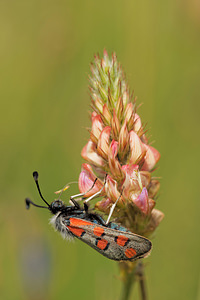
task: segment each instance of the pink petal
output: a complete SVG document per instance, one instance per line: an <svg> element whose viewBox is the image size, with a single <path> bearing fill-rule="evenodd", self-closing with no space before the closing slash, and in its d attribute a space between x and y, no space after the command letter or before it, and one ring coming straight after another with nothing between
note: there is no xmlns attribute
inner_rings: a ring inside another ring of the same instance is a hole
<svg viewBox="0 0 200 300"><path fill-rule="evenodd" d="M96 166L93 164L92 167L94 171L98 178L99 178L103 181L104 180L107 173L105 172L104 168Z"/></svg>
<svg viewBox="0 0 200 300"><path fill-rule="evenodd" d="M157 227L160 223L164 217L164 214L160 211L154 208L155 209L152 209L149 220L149 222L146 229L147 234L149 234L153 232Z"/></svg>
<svg viewBox="0 0 200 300"><path fill-rule="evenodd" d="M92 140L94 139L95 144L97 142L100 135L103 129L103 123L100 115L95 115L97 116L93 117L92 122L91 139Z"/></svg>
<svg viewBox="0 0 200 300"><path fill-rule="evenodd" d="M112 130L113 136L116 140L118 138L120 130L120 123L115 111L115 109L113 109L113 113L111 123Z"/></svg>
<svg viewBox="0 0 200 300"><path fill-rule="evenodd" d="M137 207L141 209L140 210L145 214L148 214L149 210L148 193L146 188L143 188L141 193L140 194L137 198L133 200L134 204L136 204Z"/></svg>
<svg viewBox="0 0 200 300"><path fill-rule="evenodd" d="M134 118L134 130L140 137L141 141L147 144L148 142L148 140L143 132L143 129L141 120L138 114L135 113Z"/></svg>
<svg viewBox="0 0 200 300"><path fill-rule="evenodd" d="M134 111L133 103L131 102L129 102L126 107L125 112L125 119L127 120L127 124L128 123L132 116Z"/></svg>
<svg viewBox="0 0 200 300"><path fill-rule="evenodd" d="M113 156L113 157L117 157L116 156L118 152L118 142L114 140L113 139L110 145L111 152Z"/></svg>
<svg viewBox="0 0 200 300"><path fill-rule="evenodd" d="M153 199L149 198L149 213L152 211L156 203Z"/></svg>
<svg viewBox="0 0 200 300"><path fill-rule="evenodd" d="M143 187L147 187L150 183L151 177L151 173L146 171L140 171L140 175L142 184Z"/></svg>
<svg viewBox="0 0 200 300"><path fill-rule="evenodd" d="M164 213L156 209L153 209L151 213L151 219L150 221L154 229L158 226L163 219L164 217Z"/></svg>
<svg viewBox="0 0 200 300"><path fill-rule="evenodd" d="M149 197L154 198L158 192L160 187L160 182L157 180L153 179L152 181L151 179L151 183L149 189L148 187L148 191Z"/></svg>
<svg viewBox="0 0 200 300"><path fill-rule="evenodd" d="M112 118L109 110L108 109L107 104L104 104L103 107L103 116L109 125L111 121L111 117Z"/></svg>
<svg viewBox="0 0 200 300"><path fill-rule="evenodd" d="M134 131L137 132L139 131L142 126L141 120L138 114L135 113L134 118Z"/></svg>
<svg viewBox="0 0 200 300"><path fill-rule="evenodd" d="M126 119L122 127L121 128L119 135L119 151L122 157L124 157L126 155L129 148L129 135L127 127L127 122Z"/></svg>
<svg viewBox="0 0 200 300"><path fill-rule="evenodd" d="M123 179L124 177L124 173L122 171L121 165L116 157L118 152L118 142L117 142L113 140L110 145L109 151L108 160L110 171L115 179L119 181Z"/></svg>
<svg viewBox="0 0 200 300"><path fill-rule="evenodd" d="M117 200L120 194L120 192L118 190L117 182L113 179L112 178L112 177L108 175L106 181L105 190L108 197L114 202Z"/></svg>
<svg viewBox="0 0 200 300"><path fill-rule="evenodd" d="M131 131L129 135L130 135L130 149L131 153L130 160L130 164L134 164L138 162L142 158L145 153L146 149L144 145L141 141L137 134L133 131Z"/></svg>
<svg viewBox="0 0 200 300"><path fill-rule="evenodd" d="M89 141L84 147L82 150L81 154L84 159L93 164L96 166L97 166L101 167L105 165L105 163L104 159L95 152L96 150L95 144L90 140Z"/></svg>
<svg viewBox="0 0 200 300"><path fill-rule="evenodd" d="M102 99L98 98L97 99L97 95L95 98L96 98L95 102L95 106L99 111L100 112L102 113L103 111L103 103Z"/></svg>
<svg viewBox="0 0 200 300"><path fill-rule="evenodd" d="M160 157L160 153L154 148L148 145L144 144L143 144L146 150L146 154L144 158L144 163L142 167L142 171L143 170L149 171L152 170L156 163L159 161Z"/></svg>
<svg viewBox="0 0 200 300"><path fill-rule="evenodd" d="M122 169L125 175L125 180L124 178L123 186L124 190L123 191L123 195L126 199L130 199L132 194L139 194L137 193L141 191L141 188L138 181L137 170L138 172L139 166L137 165L124 165L123 164Z"/></svg>
<svg viewBox="0 0 200 300"><path fill-rule="evenodd" d="M92 123L93 121L93 119L98 115L94 110L91 115Z"/></svg>
<svg viewBox="0 0 200 300"><path fill-rule="evenodd" d="M89 164L83 163L85 164L82 164L81 172L79 176L79 182L78 180L79 188L80 192L83 193L87 192L92 186L96 178L95 174L93 172L92 168ZM91 191L90 191L84 196L88 197L94 194L100 190L104 184L98 179L95 184Z"/></svg>
<svg viewBox="0 0 200 300"><path fill-rule="evenodd" d="M109 158L108 157L109 145L109 143L111 128L108 126L106 126L102 131L99 138L97 148L98 153L105 159Z"/></svg>
<svg viewBox="0 0 200 300"><path fill-rule="evenodd" d="M135 164L129 165L131 164L126 164L128 165L123 165L122 168L122 170L128 174L130 176L132 176L134 171L138 171L139 170L139 166Z"/></svg>
<svg viewBox="0 0 200 300"><path fill-rule="evenodd" d="M113 204L112 200L108 198L106 198L102 199L101 201L99 201L95 204L95 208L98 209L98 210L108 214L110 210L111 205Z"/></svg>

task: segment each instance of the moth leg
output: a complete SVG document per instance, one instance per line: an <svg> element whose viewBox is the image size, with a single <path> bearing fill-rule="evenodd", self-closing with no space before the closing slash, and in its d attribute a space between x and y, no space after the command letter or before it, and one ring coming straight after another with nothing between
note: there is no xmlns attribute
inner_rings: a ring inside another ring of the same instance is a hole
<svg viewBox="0 0 200 300"><path fill-rule="evenodd" d="M72 200L70 197L70 200L74 205L76 208L76 209L80 209L80 206L78 202L74 200L76 199L72 198Z"/></svg>
<svg viewBox="0 0 200 300"><path fill-rule="evenodd" d="M100 215L93 213L88 212L89 207L87 203L84 203L84 207L86 219L88 216L89 220L93 220L91 221L95 220L99 223L98 224L105 226L107 226L105 221Z"/></svg>
<svg viewBox="0 0 200 300"><path fill-rule="evenodd" d="M99 215L93 215L93 217L100 225L107 226L107 225L104 219Z"/></svg>
<svg viewBox="0 0 200 300"><path fill-rule="evenodd" d="M117 204L117 203L121 197L123 192L123 188L122 191L120 194L120 195L113 205L111 206L108 218L107 219L106 224L107 226L110 221L110 219Z"/></svg>
<svg viewBox="0 0 200 300"><path fill-rule="evenodd" d="M99 215L94 213L91 213L87 210L89 210L89 207L87 203L82 203L84 204L85 216L86 219L89 218L89 220L93 220L91 221L95 220L99 223L98 224L105 226L106 226L106 223L104 219Z"/></svg>
<svg viewBox="0 0 200 300"><path fill-rule="evenodd" d="M93 199L99 196L102 192L105 186L107 177L107 173L105 177L104 183L101 189L93 195L88 198L83 202L86 203L87 203Z"/></svg>
<svg viewBox="0 0 200 300"><path fill-rule="evenodd" d="M84 203L84 209L86 214L88 214L88 210L89 208L88 203L87 205L84 201L83 205Z"/></svg>
<svg viewBox="0 0 200 300"><path fill-rule="evenodd" d="M92 190L95 185L96 182L98 178L96 178L93 183L90 189L83 193L75 194L77 195L70 196L70 200L73 202L74 199L75 201L75 198L84 197L84 195L85 195L90 191Z"/></svg>

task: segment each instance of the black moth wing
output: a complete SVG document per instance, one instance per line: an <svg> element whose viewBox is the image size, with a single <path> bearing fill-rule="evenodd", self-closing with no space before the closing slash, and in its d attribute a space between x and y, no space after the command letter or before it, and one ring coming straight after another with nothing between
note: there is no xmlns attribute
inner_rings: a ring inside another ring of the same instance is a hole
<svg viewBox="0 0 200 300"><path fill-rule="evenodd" d="M110 259L118 261L135 260L140 258L145 257L149 254L152 247L151 241L146 238L136 234L128 232L121 231L104 226L88 221L82 219L74 218L70 218L70 221L68 218L66 225L65 225L68 229L71 232L78 238L103 255Z"/></svg>

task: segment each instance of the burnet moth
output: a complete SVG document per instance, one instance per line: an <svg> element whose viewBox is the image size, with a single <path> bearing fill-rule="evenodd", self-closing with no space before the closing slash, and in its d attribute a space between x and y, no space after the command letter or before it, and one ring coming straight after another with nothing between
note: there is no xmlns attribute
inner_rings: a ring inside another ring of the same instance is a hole
<svg viewBox="0 0 200 300"><path fill-rule="evenodd" d="M118 261L131 261L145 257L150 253L152 246L151 241L146 238L133 233L126 228L119 225L113 222L106 222L99 214L89 211L86 201L82 209L73 197L69 197L73 204L68 206L64 204L62 200L56 200L49 204L42 195L38 181L38 173L34 171L33 176L35 181L41 198L47 206L41 206L36 204L27 198L25 199L27 210L31 204L41 208L47 208L53 215L50 222L56 230L60 232L65 239L70 239L76 237L93 248L101 254L110 259Z"/></svg>

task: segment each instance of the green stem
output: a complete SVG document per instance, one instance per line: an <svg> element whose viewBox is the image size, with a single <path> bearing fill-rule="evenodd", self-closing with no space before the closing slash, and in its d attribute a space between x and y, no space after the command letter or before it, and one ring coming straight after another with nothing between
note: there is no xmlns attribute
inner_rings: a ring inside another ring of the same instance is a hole
<svg viewBox="0 0 200 300"><path fill-rule="evenodd" d="M139 282L140 289L141 295L141 300L147 300L147 295L145 279L144 272L144 267L142 262L138 262L136 266L133 268L131 272L130 273L130 269L124 269L124 275L123 286L120 300L126 300L130 299L130 297L131 291L136 280L140 281Z"/></svg>
<svg viewBox="0 0 200 300"><path fill-rule="evenodd" d="M145 279L144 270L144 266L142 262L139 262L137 268L138 266L137 270L137 274L139 282L140 289L141 293L141 299L143 300L147 300L148 297L147 296L146 284Z"/></svg>
<svg viewBox="0 0 200 300"><path fill-rule="evenodd" d="M121 296L120 300L128 300L135 281L135 267L132 272L128 273L126 273L126 277L124 281L123 280L123 284Z"/></svg>

